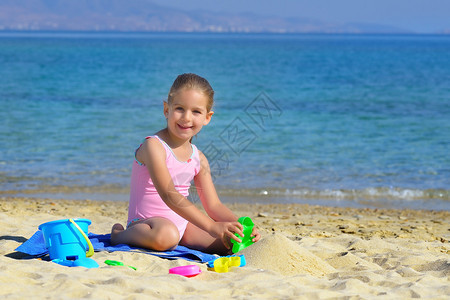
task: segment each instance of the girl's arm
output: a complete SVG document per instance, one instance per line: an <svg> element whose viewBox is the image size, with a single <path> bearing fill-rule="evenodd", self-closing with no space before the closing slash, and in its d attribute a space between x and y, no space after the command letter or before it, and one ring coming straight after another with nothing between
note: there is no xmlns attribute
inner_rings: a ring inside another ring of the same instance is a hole
<svg viewBox="0 0 450 300"><path fill-rule="evenodd" d="M218 196L214 185L212 180L210 168L208 161L205 155L200 151L199 152L201 167L200 171L194 178L195 185L199 196L203 206L208 215L216 222L236 222L238 218L230 209L221 202ZM254 243L260 239L260 235L255 226L252 234Z"/></svg>
<svg viewBox="0 0 450 300"><path fill-rule="evenodd" d="M238 217L228 208L221 202L218 196L214 185L212 180L210 168L209 163L205 155L200 151L199 152L200 161L201 167L200 171L194 178L194 182L199 196L203 206L208 215L215 221L219 222L226 221L237 221Z"/></svg>
<svg viewBox="0 0 450 300"><path fill-rule="evenodd" d="M241 224L237 222L217 223L203 213L186 198L176 190L170 174L167 168L166 161L166 154L163 145L156 138L150 138L143 143L136 154L137 159L147 167L151 178L156 189L163 201L174 211L179 215L198 227L217 237L222 237L226 236L241 242L233 233L237 233L243 236Z"/></svg>

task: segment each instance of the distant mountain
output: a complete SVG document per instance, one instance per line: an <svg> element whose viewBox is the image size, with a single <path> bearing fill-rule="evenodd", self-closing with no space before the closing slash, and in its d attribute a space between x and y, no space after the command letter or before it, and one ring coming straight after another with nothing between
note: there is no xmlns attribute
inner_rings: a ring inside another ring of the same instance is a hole
<svg viewBox="0 0 450 300"><path fill-rule="evenodd" d="M263 16L250 13L240 14L219 13L204 11L190 11L171 8L157 5L148 0L36 0L0 0L0 30L63 31L138 31L161 32L262 32L285 33L407 33L407 30L388 26L373 24L334 24L303 18L285 18L273 16Z"/></svg>

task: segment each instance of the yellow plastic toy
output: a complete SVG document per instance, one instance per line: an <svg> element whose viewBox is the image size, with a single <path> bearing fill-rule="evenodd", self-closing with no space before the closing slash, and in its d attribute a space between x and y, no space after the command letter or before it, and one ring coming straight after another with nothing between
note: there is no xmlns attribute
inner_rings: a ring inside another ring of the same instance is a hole
<svg viewBox="0 0 450 300"><path fill-rule="evenodd" d="M218 273L224 273L228 272L231 267L241 267L246 265L246 261L244 255L234 255L230 256L220 257L207 263L209 270L212 270Z"/></svg>

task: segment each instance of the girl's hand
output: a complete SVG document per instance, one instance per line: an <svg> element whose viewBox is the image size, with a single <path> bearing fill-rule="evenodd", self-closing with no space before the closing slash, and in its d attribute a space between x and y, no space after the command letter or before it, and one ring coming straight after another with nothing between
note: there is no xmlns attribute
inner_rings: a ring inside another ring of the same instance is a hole
<svg viewBox="0 0 450 300"><path fill-rule="evenodd" d="M256 227L255 225L253 228L253 230L251 236L252 237L253 237L252 241L255 242L259 241L261 237L261 236Z"/></svg>
<svg viewBox="0 0 450 300"><path fill-rule="evenodd" d="M224 244L228 249L231 247L230 243L230 239L236 240L237 242L241 242L241 238L240 240L235 234L236 233L241 236L243 237L244 235L242 231L243 229L243 225L238 222L215 222L214 226L211 233L214 236L221 239Z"/></svg>

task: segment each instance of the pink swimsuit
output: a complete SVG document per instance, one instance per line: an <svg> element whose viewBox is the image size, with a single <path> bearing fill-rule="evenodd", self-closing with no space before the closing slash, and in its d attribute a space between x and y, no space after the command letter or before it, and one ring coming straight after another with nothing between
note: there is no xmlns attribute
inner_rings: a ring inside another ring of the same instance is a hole
<svg viewBox="0 0 450 300"><path fill-rule="evenodd" d="M163 217L173 222L179 230L181 240L187 225L188 221L181 217L166 205L158 193L153 183L146 166L135 160L132 167L129 207L128 214L128 225L135 221L155 217ZM166 155L166 163L176 190L186 198L189 194L190 183L200 170L200 160L198 151L195 145L191 144L192 148L192 154L190 159L186 162L182 162L177 159L169 146L160 138L156 135L145 138L156 138L161 142L165 149Z"/></svg>

